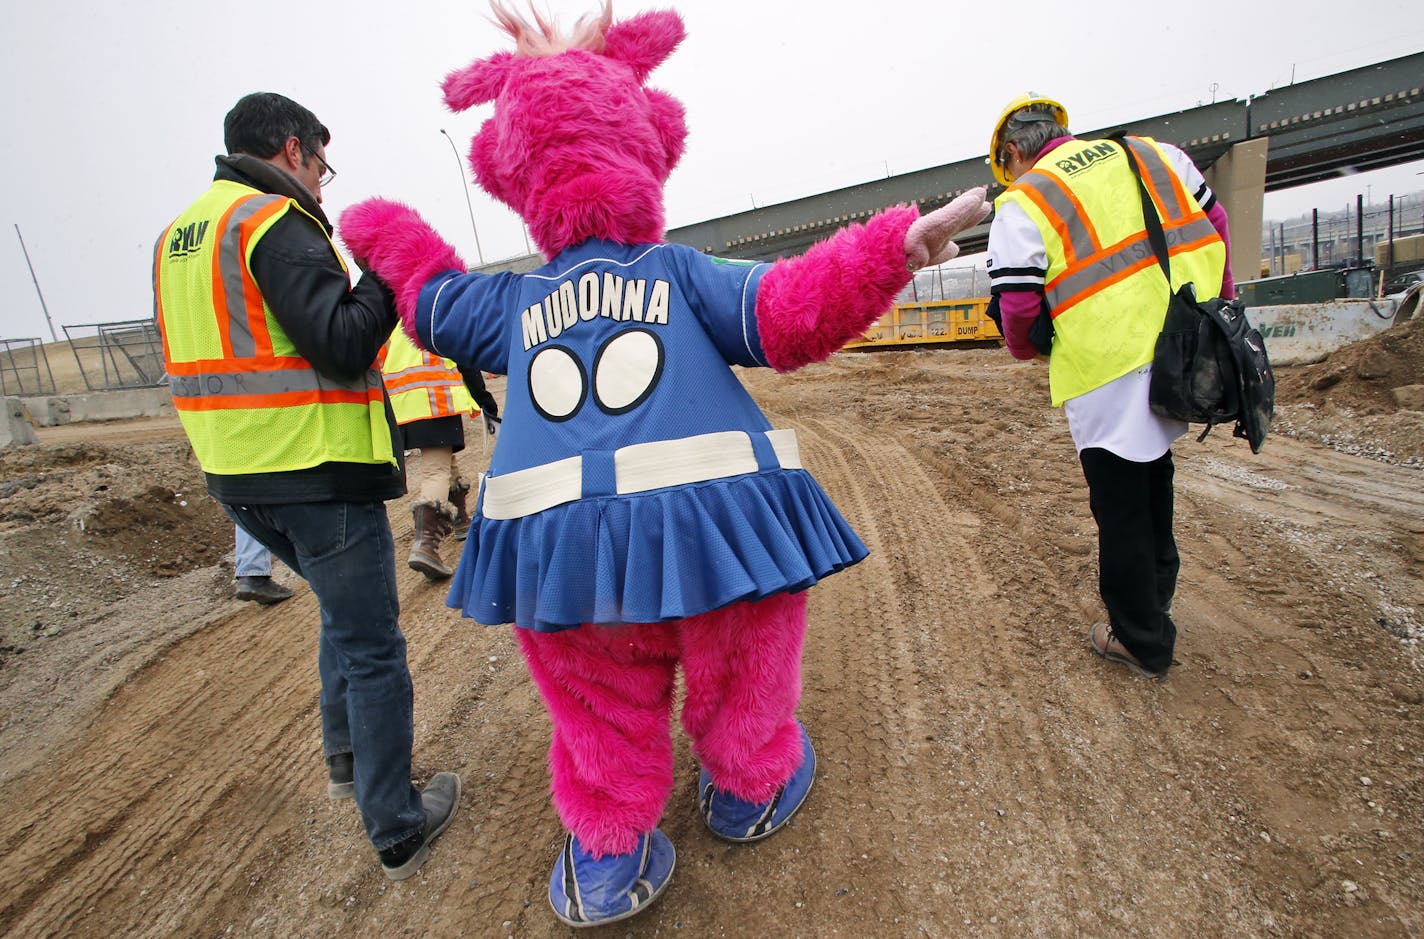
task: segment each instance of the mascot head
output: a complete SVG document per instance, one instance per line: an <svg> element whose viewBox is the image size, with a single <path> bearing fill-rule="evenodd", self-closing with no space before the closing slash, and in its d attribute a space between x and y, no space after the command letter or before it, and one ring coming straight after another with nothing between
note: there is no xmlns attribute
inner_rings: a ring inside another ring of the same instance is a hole
<svg viewBox="0 0 1424 939"><path fill-rule="evenodd" d="M532 24L495 2L491 4L498 24L515 39L515 52L501 52L449 74L442 84L446 105L455 112L492 101L495 110L473 139L468 158L480 186L522 216L541 251L550 258L569 247L594 237L629 244L662 240L664 232L663 186L683 152L686 133L683 108L672 96L644 86L649 73L669 56L686 34L680 16L670 11L650 11L614 24L608 2L599 14L580 20L568 35L534 11Z"/></svg>

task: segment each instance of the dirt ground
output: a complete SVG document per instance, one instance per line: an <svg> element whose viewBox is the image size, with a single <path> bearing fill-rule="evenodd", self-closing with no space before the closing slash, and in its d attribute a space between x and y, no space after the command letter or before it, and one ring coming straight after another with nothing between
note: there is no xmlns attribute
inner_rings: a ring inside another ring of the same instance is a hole
<svg viewBox="0 0 1424 939"><path fill-rule="evenodd" d="M1424 936L1424 685L1419 649L1424 583L1424 412L1398 410L1389 389L1424 381L1424 325L1417 319L1308 367L1280 370L1277 426L1260 456L1224 432L1177 444L1178 661L1165 683L1142 681L1090 654L1084 632L1097 618L1095 528L1063 415L1048 405L1046 369L989 347L842 355L790 377L748 372L746 380L776 426L797 428L806 462L871 548L870 559L812 589L802 712L821 756L817 787L791 827L758 846L730 846L709 835L695 813L695 764L679 736L677 786L662 825L679 850L674 884L646 914L593 936ZM398 577L416 692L416 775L457 769L466 783L460 813L418 878L392 885L381 874L350 803L326 800L317 715L316 606L308 589L271 609L231 600L231 527L209 498L175 420L45 428L39 445L0 452L0 851L0 933L16 936L567 936L547 908L545 884L562 832L546 796L547 721L506 628L480 628L444 607L444 591L404 568ZM390 505L398 544L412 537L406 503ZM474 474L486 458L474 435L462 462Z"/></svg>

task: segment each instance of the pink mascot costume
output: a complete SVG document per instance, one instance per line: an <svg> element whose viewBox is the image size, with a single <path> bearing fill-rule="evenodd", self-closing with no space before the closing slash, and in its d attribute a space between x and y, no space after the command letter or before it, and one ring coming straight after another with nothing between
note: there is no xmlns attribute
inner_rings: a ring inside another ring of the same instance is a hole
<svg viewBox="0 0 1424 939"><path fill-rule="evenodd" d="M674 785L671 728L676 669L681 666L686 694L680 719L700 766L700 812L714 834L732 841L755 841L779 829L803 803L814 779L815 754L797 717L807 587L866 556L865 547L800 462L793 430L772 428L728 366L768 366L784 373L827 357L885 312L916 269L957 254L951 237L988 214L981 188L922 218L913 206L893 207L795 256L769 264L721 260L664 240L663 186L683 151L686 128L680 103L643 83L685 36L678 14L659 10L614 23L608 6L564 35L535 13L533 25L496 5L495 16L517 45L448 75L443 97L453 111L494 102L468 153L478 184L522 215L548 263L530 274L469 274L463 261L408 207L375 198L342 214L341 235L357 259L393 287L407 332L424 348L465 365L508 376L505 420L447 602L482 624L510 624L553 723L549 758L554 805L568 833L550 878L549 897L557 917L575 927L611 922L640 912L670 882L674 848L657 826Z"/></svg>

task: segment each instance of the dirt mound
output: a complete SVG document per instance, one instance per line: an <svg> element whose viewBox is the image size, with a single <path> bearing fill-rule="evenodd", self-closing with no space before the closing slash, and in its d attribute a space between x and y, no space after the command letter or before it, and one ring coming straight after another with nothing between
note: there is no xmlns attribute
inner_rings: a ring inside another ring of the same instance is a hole
<svg viewBox="0 0 1424 939"><path fill-rule="evenodd" d="M1277 408L1272 433L1317 442L1338 451L1383 462L1411 466L1424 466L1424 361L1424 319L1417 316L1368 339L1343 347L1316 364L1277 368Z"/></svg>
<svg viewBox="0 0 1424 939"><path fill-rule="evenodd" d="M201 473L185 441L174 441L138 444L88 442L11 448L0 451L0 567L0 623L4 624L0 643L9 657L56 633L84 614L120 600L157 580L211 567L233 552L233 525L205 492Z"/></svg>
<svg viewBox="0 0 1424 939"><path fill-rule="evenodd" d="M1415 317L1367 339L1346 346L1330 354L1320 362L1300 367L1296 379L1284 388L1278 388L1278 401L1289 403L1312 402L1367 414L1396 411L1399 405L1393 393L1395 389L1424 382L1424 318Z"/></svg>

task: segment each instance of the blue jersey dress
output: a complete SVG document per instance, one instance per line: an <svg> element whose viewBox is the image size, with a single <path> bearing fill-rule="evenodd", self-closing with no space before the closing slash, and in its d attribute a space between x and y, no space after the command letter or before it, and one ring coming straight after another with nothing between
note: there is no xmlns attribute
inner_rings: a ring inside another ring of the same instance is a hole
<svg viewBox="0 0 1424 939"><path fill-rule="evenodd" d="M773 429L729 366L765 366L755 316L757 287L769 265L712 258L686 246L663 243L628 246L594 239L569 249L533 273L486 275L448 271L422 288L415 330L426 348L465 366L508 376L503 422L447 603L477 621L552 632L585 624L649 623L687 617L739 602L802 589L864 558L868 551L811 475L773 446ZM728 450L746 451L750 465L726 459Z"/></svg>

